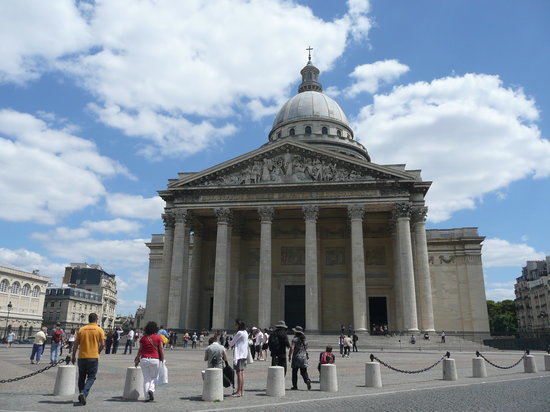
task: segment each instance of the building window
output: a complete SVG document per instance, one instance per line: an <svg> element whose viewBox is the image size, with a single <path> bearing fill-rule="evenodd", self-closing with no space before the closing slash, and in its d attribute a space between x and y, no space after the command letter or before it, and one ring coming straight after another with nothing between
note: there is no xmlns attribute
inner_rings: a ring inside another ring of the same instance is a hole
<svg viewBox="0 0 550 412"><path fill-rule="evenodd" d="M14 282L12 286L11 291L12 294L17 294L19 293L20 285L18 282Z"/></svg>
<svg viewBox="0 0 550 412"><path fill-rule="evenodd" d="M22 295L24 296L28 296L30 292L30 286L29 284L25 284L22 289Z"/></svg>
<svg viewBox="0 0 550 412"><path fill-rule="evenodd" d="M37 297L38 297L40 292L40 288L37 286L36 285L33 289L32 293L32 297L36 298Z"/></svg>
<svg viewBox="0 0 550 412"><path fill-rule="evenodd" d="M295 129L293 128L291 128L289 132L290 136L294 136L295 134Z"/></svg>
<svg viewBox="0 0 550 412"><path fill-rule="evenodd" d="M342 134L341 130L338 129L337 132L337 136L340 137L342 136Z"/></svg>
<svg viewBox="0 0 550 412"><path fill-rule="evenodd" d="M55 320L58 321L60 320L60 312L56 312L56 316Z"/></svg>
<svg viewBox="0 0 550 412"><path fill-rule="evenodd" d="M7 280L3 280L0 284L0 292L6 293L9 287L9 282Z"/></svg>
<svg viewBox="0 0 550 412"><path fill-rule="evenodd" d="M279 131L277 134L277 138L278 140L281 136L281 134Z"/></svg>
<svg viewBox="0 0 550 412"><path fill-rule="evenodd" d="M322 133L323 135L327 135L328 134L328 130L327 127L323 127L322 129Z"/></svg>
<svg viewBox="0 0 550 412"><path fill-rule="evenodd" d="M311 128L310 126L306 126L305 129L305 134L307 135L311 135Z"/></svg>

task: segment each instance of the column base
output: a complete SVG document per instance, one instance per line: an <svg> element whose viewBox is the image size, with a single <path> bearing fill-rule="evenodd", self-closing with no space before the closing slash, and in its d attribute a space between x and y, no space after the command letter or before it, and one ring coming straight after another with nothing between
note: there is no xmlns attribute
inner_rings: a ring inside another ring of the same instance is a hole
<svg viewBox="0 0 550 412"><path fill-rule="evenodd" d="M426 329L421 331L424 333L426 333L426 332L430 334L435 334L436 330L435 332L435 329Z"/></svg>
<svg viewBox="0 0 550 412"><path fill-rule="evenodd" d="M418 333L420 332L418 328L413 328L411 329L406 329L407 332L412 333Z"/></svg>

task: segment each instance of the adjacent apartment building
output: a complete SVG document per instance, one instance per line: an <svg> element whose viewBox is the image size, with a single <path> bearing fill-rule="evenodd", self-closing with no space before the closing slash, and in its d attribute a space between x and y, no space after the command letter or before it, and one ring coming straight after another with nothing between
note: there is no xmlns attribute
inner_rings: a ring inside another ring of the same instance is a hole
<svg viewBox="0 0 550 412"><path fill-rule="evenodd" d="M31 273L7 267L0 267L0 338L4 337L13 330L17 339L24 339L32 336L42 326L42 310L49 278L40 275L37 270Z"/></svg>
<svg viewBox="0 0 550 412"><path fill-rule="evenodd" d="M528 332L541 332L550 330L549 308L550 302L550 256L546 256L545 260L535 261L527 261L525 266L522 269L522 275L516 279L515 290L516 299L515 299L518 321L520 330Z"/></svg>
<svg viewBox="0 0 550 412"><path fill-rule="evenodd" d="M59 321L62 327L67 330L80 328L88 323L88 313L100 313L102 309L102 298L101 294L78 288L66 287L49 287L46 291L43 316L44 316L44 325L51 329Z"/></svg>
<svg viewBox="0 0 550 412"><path fill-rule="evenodd" d="M96 293L101 296L102 305L97 311L100 326L105 329L112 329L115 325L117 298L116 275L107 273L100 265L95 264L81 263L71 263L71 266L65 268L65 272L63 280L63 284L73 288L77 288Z"/></svg>

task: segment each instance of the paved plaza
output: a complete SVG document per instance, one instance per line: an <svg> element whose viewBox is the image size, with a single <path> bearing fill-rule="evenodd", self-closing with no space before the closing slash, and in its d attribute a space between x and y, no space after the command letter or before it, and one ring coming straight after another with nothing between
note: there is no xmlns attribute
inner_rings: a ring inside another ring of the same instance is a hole
<svg viewBox="0 0 550 412"><path fill-rule="evenodd" d="M543 352L534 352L539 373L524 374L522 363L511 369L503 370L487 365L488 378L472 378L472 352L453 352L452 357L457 361L458 381L443 381L441 364L429 371L418 374L405 374L394 372L381 366L383 389L365 388L365 362L369 361L370 350L351 354L350 358L337 357L339 391L335 393L320 392L319 387L319 376L316 369L319 350L310 350L311 362L309 370L313 384L310 392L299 377L299 391L290 391L290 370L286 378L286 396L282 398L267 397L265 393L268 362L256 361L247 367L245 374L245 397L231 399L231 388L226 388L224 402L205 402L201 400L202 384L200 371L205 367L202 349L178 349L165 352L169 371L169 384L157 388L154 405L138 401L127 401L122 398L127 367L132 365L133 355L103 355L100 360L98 376L88 399L88 404L83 407L76 403L77 397L52 396L57 368L18 382L0 384L0 410L43 411L83 408L90 410L128 410L135 411L155 409L187 410L317 410L328 408L352 410L417 410L421 406L427 410L515 410L511 402L518 402L530 411L549 410L548 391L550 387L550 372L544 371ZM0 379L21 376L42 368L48 364L34 365L29 363L30 345L17 345L10 349L0 347ZM381 360L401 369L412 370L421 369L432 364L443 356L443 351L385 351L374 352ZM487 358L500 365L511 365L521 357L522 352L484 352ZM50 358L48 346L44 360Z"/></svg>

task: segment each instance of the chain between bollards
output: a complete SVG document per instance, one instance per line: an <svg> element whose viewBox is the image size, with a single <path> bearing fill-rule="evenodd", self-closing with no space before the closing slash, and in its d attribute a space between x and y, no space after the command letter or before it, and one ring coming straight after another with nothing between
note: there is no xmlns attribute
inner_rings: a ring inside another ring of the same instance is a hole
<svg viewBox="0 0 550 412"><path fill-rule="evenodd" d="M68 365L70 364L71 360L70 356L67 356L66 358L53 363L52 363L44 368L34 372L20 377L1 380L0 379L0 384L15 382L34 376L43 372L64 362Z"/></svg>
<svg viewBox="0 0 550 412"><path fill-rule="evenodd" d="M518 361L511 365L507 366L501 366L494 363L489 360L482 354L478 351L476 351L476 356L479 357L483 358L486 362L495 367L501 369L510 369L518 365L525 357L525 356L529 355L530 351L526 350L524 354Z"/></svg>
<svg viewBox="0 0 550 412"><path fill-rule="evenodd" d="M438 361L431 365L426 368L418 370L410 371L399 369L392 366L379 359L379 358L372 354L370 356L371 361L377 360L375 361L377 361L384 366L394 371L407 374L415 374L425 372L433 368L443 361L443 359L448 358L450 358L450 352L446 352Z"/></svg>

